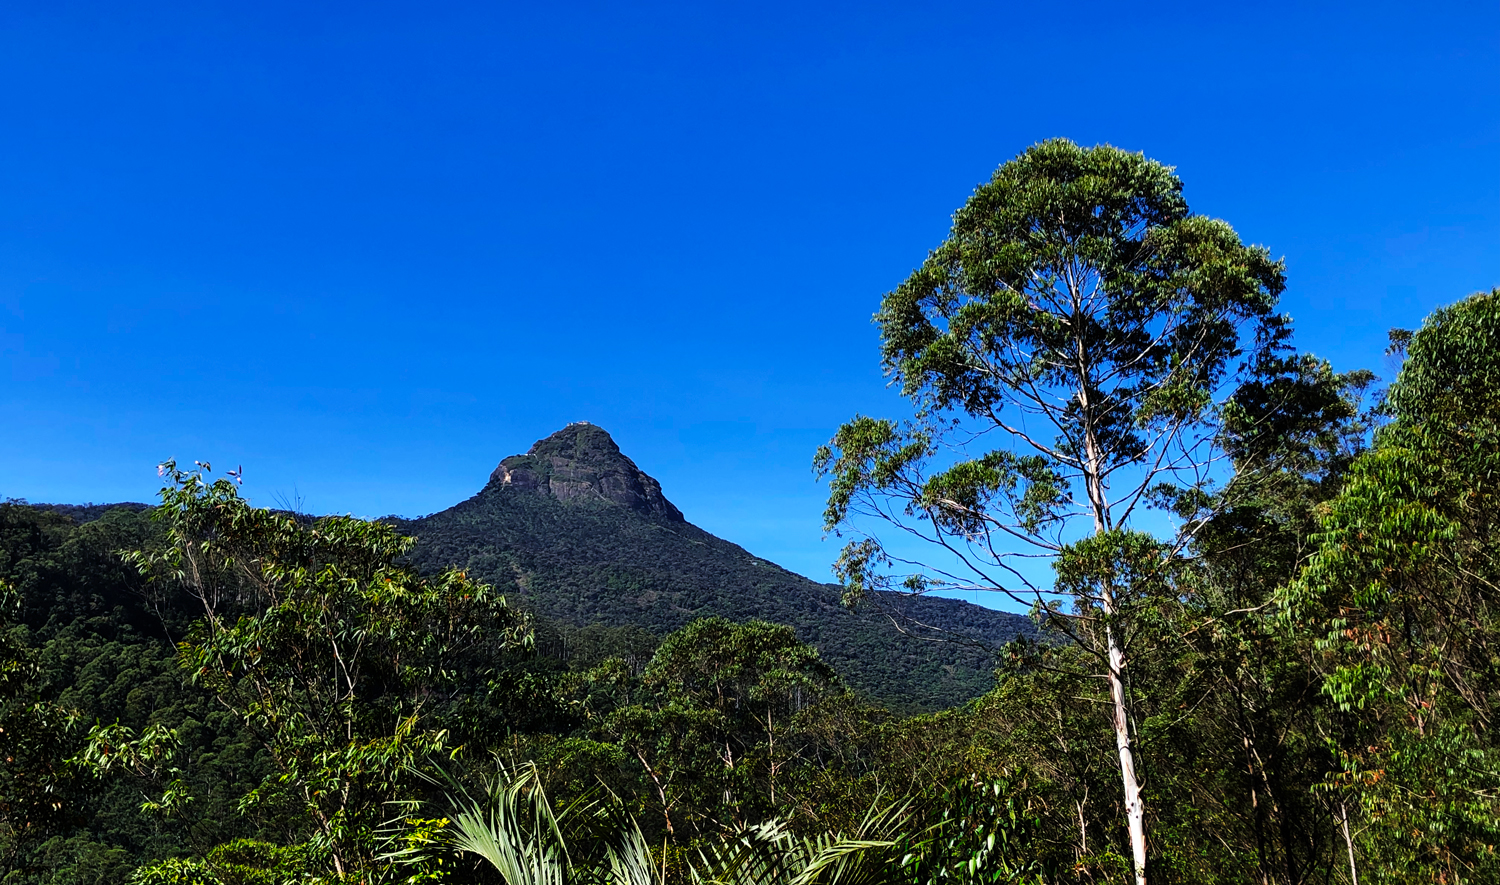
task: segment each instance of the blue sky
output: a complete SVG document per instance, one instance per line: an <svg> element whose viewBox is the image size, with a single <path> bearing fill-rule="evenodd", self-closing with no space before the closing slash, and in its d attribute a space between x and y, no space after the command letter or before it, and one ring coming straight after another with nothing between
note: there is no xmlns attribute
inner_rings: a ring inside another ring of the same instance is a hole
<svg viewBox="0 0 1500 885"><path fill-rule="evenodd" d="M696 524L821 580L838 544L820 539L822 492L809 469L813 449L855 412L901 415L901 402L883 386L870 313L945 234L950 214L996 166L1045 137L1112 143L1178 167L1193 211L1221 217L1286 260L1299 344L1345 368L1388 370L1381 354L1389 326L1414 327L1431 308L1500 282L1500 7L1489 5L848 4L67 4L6 3L0 23L0 495L39 501L149 500L158 484L153 466L168 455L247 468L247 493L263 504L299 496L312 511L415 515L442 509L477 491L497 461L574 419L602 424Z"/></svg>

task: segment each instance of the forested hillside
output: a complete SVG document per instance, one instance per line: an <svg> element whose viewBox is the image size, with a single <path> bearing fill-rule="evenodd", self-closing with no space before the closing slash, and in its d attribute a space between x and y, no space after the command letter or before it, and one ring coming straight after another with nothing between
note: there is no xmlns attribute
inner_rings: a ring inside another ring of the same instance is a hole
<svg viewBox="0 0 1500 885"><path fill-rule="evenodd" d="M789 625L852 685L895 710L926 713L977 698L993 684L994 653L956 642L926 641L897 633L888 618L870 606L853 614L840 603L840 588L804 579L688 523L662 495L658 484L624 455L602 427L577 422L536 443L527 454L506 459L480 494L447 510L416 520L395 522L399 530L418 539L411 560L427 573L455 565L504 591L518 603L566 627L635 625L662 637L698 617L714 615L736 620L757 619ZM996 650L1018 635L1036 636L1031 619L936 597L899 600L901 611L927 628L918 632L928 638L966 638Z"/></svg>

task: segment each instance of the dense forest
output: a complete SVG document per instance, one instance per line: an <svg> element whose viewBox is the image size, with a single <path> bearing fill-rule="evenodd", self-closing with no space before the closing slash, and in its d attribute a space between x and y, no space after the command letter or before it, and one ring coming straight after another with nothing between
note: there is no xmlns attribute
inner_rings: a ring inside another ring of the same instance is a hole
<svg viewBox="0 0 1500 885"><path fill-rule="evenodd" d="M1003 166L955 216L952 236L879 305L884 367L915 408L907 422L856 416L813 459L829 484L828 529L849 541L837 565L850 614L820 599L763 600L817 587L738 551L693 561L687 552L719 541L687 525L646 478L577 454L608 439L582 429L507 462L475 500L421 521L320 518L250 506L235 474L166 461L157 507L0 507L0 882L256 885L287 882L450 883L1291 883L1500 882L1500 741L1489 731L1500 708L1500 402L1500 289L1460 299L1390 339L1400 370L1386 386L1369 371L1343 373L1293 348L1290 320L1276 311L1284 269L1222 222L1189 214L1172 170L1123 151L1047 141ZM855 662L872 629L919 631L982 658L994 677L976 698L946 708ZM977 586L1032 606L1031 628L1012 639L989 629L932 630L924 593ZM619 594L602 601L575 591L618 565Z"/></svg>

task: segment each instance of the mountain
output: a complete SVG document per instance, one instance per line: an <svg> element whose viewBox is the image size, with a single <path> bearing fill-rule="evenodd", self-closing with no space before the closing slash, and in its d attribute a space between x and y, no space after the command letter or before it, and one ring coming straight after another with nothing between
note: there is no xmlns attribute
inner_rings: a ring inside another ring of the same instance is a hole
<svg viewBox="0 0 1500 885"><path fill-rule="evenodd" d="M662 636L698 617L718 615L737 620L756 618L791 625L858 689L898 711L909 712L946 708L978 696L992 685L993 655L961 644L932 642L901 635L879 612L851 613L840 604L840 588L794 574L690 523L663 495L660 484L638 467L602 428L580 421L537 442L527 453L503 459L479 494L446 510L415 520L396 520L401 529L419 539L411 560L424 572L457 565L547 618L573 627L634 625ZM904 613L926 624L995 646L1036 629L1028 618L942 598L899 599Z"/></svg>

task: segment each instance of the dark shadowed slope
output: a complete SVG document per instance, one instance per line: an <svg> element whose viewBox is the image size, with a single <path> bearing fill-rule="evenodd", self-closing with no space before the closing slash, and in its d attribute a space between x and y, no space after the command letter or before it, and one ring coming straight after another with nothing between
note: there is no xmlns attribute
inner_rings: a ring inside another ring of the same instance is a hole
<svg viewBox="0 0 1500 885"><path fill-rule="evenodd" d="M926 642L902 636L880 614L851 614L840 605L838 588L796 575L688 523L663 495L658 482L639 469L601 428L579 422L537 442L527 454L505 458L478 495L440 513L400 524L419 539L413 561L426 571L454 564L524 600L542 615L573 625L639 625L662 635L699 616L718 615L736 619L758 618L791 625L858 688L901 711L930 710L958 704L982 693L991 685L992 655L951 644ZM921 620L998 645L1018 634L1035 632L1030 620L951 599L908 600Z"/></svg>

